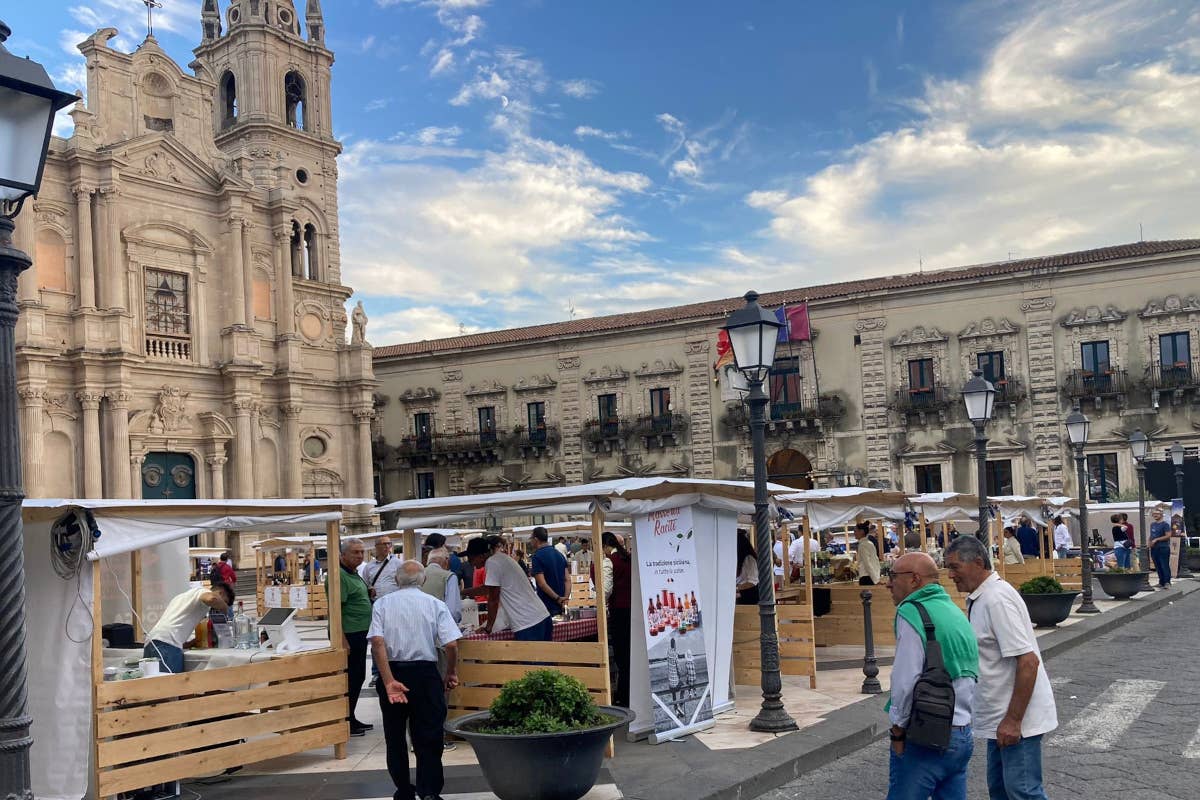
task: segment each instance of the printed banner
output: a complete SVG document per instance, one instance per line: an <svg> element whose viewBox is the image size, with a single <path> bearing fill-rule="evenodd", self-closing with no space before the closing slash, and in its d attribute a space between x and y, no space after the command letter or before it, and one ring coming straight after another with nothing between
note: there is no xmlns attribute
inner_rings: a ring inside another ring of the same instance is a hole
<svg viewBox="0 0 1200 800"><path fill-rule="evenodd" d="M709 666L703 630L704 614L691 507L682 507L655 512L634 518L642 604L643 632L646 640L650 692L654 717L655 740L662 742L712 725L712 695L709 683Z"/></svg>

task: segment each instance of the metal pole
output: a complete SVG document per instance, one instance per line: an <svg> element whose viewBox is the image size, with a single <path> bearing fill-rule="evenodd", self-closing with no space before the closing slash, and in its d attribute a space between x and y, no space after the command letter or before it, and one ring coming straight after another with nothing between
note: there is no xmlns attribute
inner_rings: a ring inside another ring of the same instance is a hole
<svg viewBox="0 0 1200 800"><path fill-rule="evenodd" d="M1185 566L1187 543L1187 536L1180 538L1179 554L1176 577L1181 578L1192 578L1194 577L1190 570ZM1182 464L1175 467L1176 493L1176 497L1183 498L1184 470Z"/></svg>
<svg viewBox="0 0 1200 800"><path fill-rule="evenodd" d="M977 466L977 472L979 508L979 518L976 536L980 541L986 544L989 540L990 509L987 490L986 473L987 444L988 440L985 434L985 423L981 421L974 422Z"/></svg>
<svg viewBox="0 0 1200 800"><path fill-rule="evenodd" d="M782 682L780 671L773 578L772 543L768 525L768 510L765 442L765 409L768 399L763 389L763 383L760 379L749 381L749 392L746 401L750 407L755 494L755 523L759 594L761 685L763 699L760 710L748 726L751 730L763 732L784 732L798 729L797 723L788 715L781 700Z"/></svg>
<svg viewBox="0 0 1200 800"><path fill-rule="evenodd" d="M1145 469L1144 459L1137 459L1136 464L1138 483L1138 527L1140 538L1140 550L1139 557L1141 569L1143 576L1143 581L1139 591L1148 592L1153 591L1149 581L1151 565L1150 555L1147 541L1145 509Z"/></svg>
<svg viewBox="0 0 1200 800"><path fill-rule="evenodd" d="M859 593L862 600L864 619L864 638L865 650L863 672L865 677L861 689L862 694L876 694L881 693L882 689L878 678L879 670L875 653L873 637L872 605L872 591L864 589Z"/></svg>
<svg viewBox="0 0 1200 800"><path fill-rule="evenodd" d="M11 217L0 214L0 445L0 582L0 595L4 600L0 607L0 797L33 800L29 757L32 741L27 703L25 624L25 579L23 559L21 447L19 436L16 381L15 330L18 314L16 298L19 273L31 266L31 257L13 246L12 239L15 227Z"/></svg>
<svg viewBox="0 0 1200 800"><path fill-rule="evenodd" d="M1075 458L1077 469L1077 476L1079 487L1079 519L1081 531L1082 585L1082 601L1077 613L1099 613L1099 609L1094 605L1092 587L1092 562L1089 542L1090 534L1088 519L1087 496L1087 481L1085 467L1085 457L1082 445L1076 445L1075 450Z"/></svg>

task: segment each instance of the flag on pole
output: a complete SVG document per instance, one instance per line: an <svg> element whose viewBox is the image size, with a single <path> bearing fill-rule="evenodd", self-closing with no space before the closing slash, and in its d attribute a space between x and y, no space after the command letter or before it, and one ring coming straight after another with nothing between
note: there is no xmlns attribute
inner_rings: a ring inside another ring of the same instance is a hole
<svg viewBox="0 0 1200 800"><path fill-rule="evenodd" d="M718 372L725 366L734 363L734 355L730 339L727 331L722 329L719 333L717 344L717 358L713 366L714 371Z"/></svg>
<svg viewBox="0 0 1200 800"><path fill-rule="evenodd" d="M783 306L775 311L776 318L784 326L779 329L777 343L785 343L791 341L807 341L811 339L811 331L808 316L807 302L792 306Z"/></svg>

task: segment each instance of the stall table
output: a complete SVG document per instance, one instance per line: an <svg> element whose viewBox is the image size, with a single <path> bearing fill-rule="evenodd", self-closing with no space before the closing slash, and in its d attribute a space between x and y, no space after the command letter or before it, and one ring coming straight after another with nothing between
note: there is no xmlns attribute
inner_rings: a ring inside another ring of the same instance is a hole
<svg viewBox="0 0 1200 800"><path fill-rule="evenodd" d="M598 630L597 618L555 621L553 627L553 642L585 641L592 640L597 636ZM464 641L514 641L514 633L511 629L492 633L479 632L463 636Z"/></svg>

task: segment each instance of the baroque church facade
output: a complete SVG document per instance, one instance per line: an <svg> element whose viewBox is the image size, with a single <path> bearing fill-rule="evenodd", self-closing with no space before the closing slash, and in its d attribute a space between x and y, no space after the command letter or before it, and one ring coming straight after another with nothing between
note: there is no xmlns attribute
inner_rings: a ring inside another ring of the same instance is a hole
<svg viewBox="0 0 1200 800"><path fill-rule="evenodd" d="M333 54L327 48L320 0L307 0L302 18L291 0L203 0L201 42L186 73L149 37L130 55L110 48L116 29L101 29L78 46L87 60L87 97L70 112L76 126L70 139L54 138L40 196L18 220L17 243L34 256L34 266L20 279L17 344L25 482L28 496L166 498L372 497L371 429L375 378L360 324L348 341L345 306L352 290L342 283L339 246L336 160L341 148L333 136L331 89Z"/></svg>

